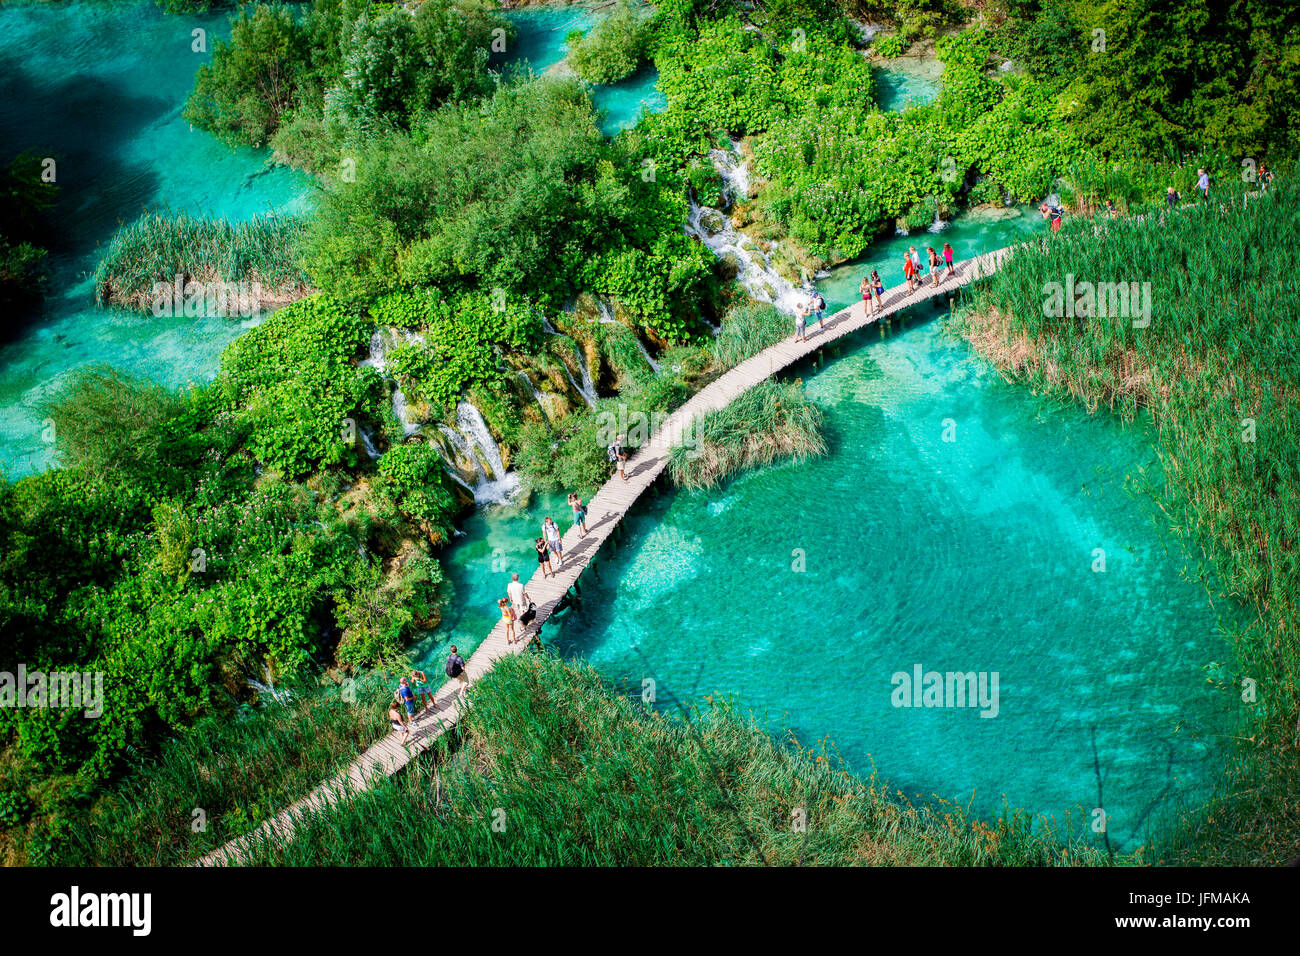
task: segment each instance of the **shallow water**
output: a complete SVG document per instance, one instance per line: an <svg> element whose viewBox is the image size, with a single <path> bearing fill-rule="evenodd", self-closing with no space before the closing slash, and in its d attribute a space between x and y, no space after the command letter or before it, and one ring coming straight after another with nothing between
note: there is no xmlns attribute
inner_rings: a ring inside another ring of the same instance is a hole
<svg viewBox="0 0 1300 956"><path fill-rule="evenodd" d="M175 385L212 378L223 347L251 323L223 318L168 318L95 307L90 276L97 260L96 246L107 242L120 223L130 222L148 207L241 220L272 209L302 210L310 190L309 178L284 168L267 167L263 152L231 149L202 131L194 130L179 116L197 69L211 54L192 52L192 29L207 29L207 47L228 33L228 16L164 17L150 0L107 3L73 0L59 3L20 2L0 5L0 139L8 147L2 159L25 148L55 159L60 195L54 218L61 245L54 251L47 302L12 341L0 346L0 466L11 478L38 470L51 462L51 446L43 440L38 402L73 369L91 363L107 363Z"/></svg>
<svg viewBox="0 0 1300 956"><path fill-rule="evenodd" d="M887 66L875 68L873 72L876 83L876 102L882 110L899 110L911 105L923 105L931 103L938 97L941 86L942 63L937 60L914 57L902 57L889 61Z"/></svg>

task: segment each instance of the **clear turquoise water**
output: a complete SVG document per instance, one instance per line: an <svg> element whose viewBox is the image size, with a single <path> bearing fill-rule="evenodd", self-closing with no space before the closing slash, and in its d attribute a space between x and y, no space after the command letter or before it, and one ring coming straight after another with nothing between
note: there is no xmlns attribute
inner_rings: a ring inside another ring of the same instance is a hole
<svg viewBox="0 0 1300 956"><path fill-rule="evenodd" d="M922 105L931 103L938 97L941 86L940 78L941 66L937 61L914 58L899 58L890 62L889 66L873 69L876 82L876 100L882 110L898 110L910 105Z"/></svg>
<svg viewBox="0 0 1300 956"><path fill-rule="evenodd" d="M650 676L664 708L730 695L778 734L789 728L804 745L828 740L856 771L876 770L908 793L951 800L982 814L995 814L1006 804L1082 828L1097 805L1108 811L1111 842L1127 849L1166 826L1170 814L1203 801L1222 767L1218 738L1228 729L1227 702L1213 695L1204 670L1227 652L1205 589L1182 579L1190 560L1177 543L1162 538L1150 507L1124 490L1126 474L1155 467L1149 430L1042 404L1024 389L1009 386L944 331L946 318L916 311L898 334L864 333L821 370L804 366L809 395L825 410L832 453L824 459L755 470L712 493L671 492L642 502L630 517L628 542L601 559L599 580L583 580L583 602L548 626L548 640L636 690ZM419 649L427 660L440 661L449 640L473 649L492 626L511 571L532 574L531 539L545 514L564 510L554 500L476 514L464 542L444 557L454 593L447 623ZM929 670L998 672L1001 712L982 719L976 709L895 708L891 677L918 664ZM1038 225L1028 217L951 227L963 256L998 247ZM827 300L846 298L833 290L861 273L856 267L825 282ZM1106 551L1106 572L1092 571L1096 548ZM946 418L955 422L955 442L942 441ZM807 570L794 572L795 548L802 550Z"/></svg>
<svg viewBox="0 0 1300 956"><path fill-rule="evenodd" d="M507 63L527 64L537 74L542 74L561 63L567 55L567 35L575 29L587 34L607 12L581 6L568 7L536 8L506 12L518 27L518 35L512 49L508 50L504 58ZM657 72L651 65L620 83L591 87L594 104L603 112L601 128L608 136L635 125L643 111L657 112L666 108L667 100L656 86Z"/></svg>
<svg viewBox="0 0 1300 956"><path fill-rule="evenodd" d="M232 150L202 131L192 130L179 115L198 66L211 55L191 52L191 29L207 29L209 52L215 38L228 35L227 16L164 17L149 0L68 3L17 2L0 5L0 139L5 145L4 158L25 148L56 158L60 197L55 216L61 244L55 251L47 303L13 340L0 346L0 468L13 477L41 469L51 461L51 448L43 442L36 403L74 368L101 361L175 385L212 378L222 348L248 325L222 318L162 318L95 307L89 276L95 267L97 245L107 242L116 228L151 207L244 219L273 208L302 210L310 190L308 178L283 168L267 167L262 152Z"/></svg>

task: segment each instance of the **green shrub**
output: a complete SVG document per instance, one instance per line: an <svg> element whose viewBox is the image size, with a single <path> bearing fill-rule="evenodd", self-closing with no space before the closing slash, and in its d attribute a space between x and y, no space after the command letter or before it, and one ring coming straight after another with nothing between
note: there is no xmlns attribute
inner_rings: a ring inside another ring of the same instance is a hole
<svg viewBox="0 0 1300 956"><path fill-rule="evenodd" d="M579 30L568 34L568 59L577 74L586 81L599 84L613 83L632 75L638 68L646 56L649 24L627 0L621 0L585 37Z"/></svg>

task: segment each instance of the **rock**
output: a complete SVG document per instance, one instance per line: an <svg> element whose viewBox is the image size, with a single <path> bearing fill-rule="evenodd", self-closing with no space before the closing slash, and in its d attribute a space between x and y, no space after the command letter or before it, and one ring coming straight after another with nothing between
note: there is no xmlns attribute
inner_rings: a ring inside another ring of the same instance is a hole
<svg viewBox="0 0 1300 956"><path fill-rule="evenodd" d="M709 235L715 235L723 231L726 226L726 219L720 211L710 208L706 208L701 211L699 218L699 223L702 229Z"/></svg>

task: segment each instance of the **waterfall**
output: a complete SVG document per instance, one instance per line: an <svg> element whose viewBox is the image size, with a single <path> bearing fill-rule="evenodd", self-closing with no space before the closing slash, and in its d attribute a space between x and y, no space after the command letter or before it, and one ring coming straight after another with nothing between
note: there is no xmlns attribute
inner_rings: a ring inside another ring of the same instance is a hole
<svg viewBox="0 0 1300 956"><path fill-rule="evenodd" d="M359 428L358 433L361 439L366 452L371 460L375 460L381 457L373 442L371 435L363 428Z"/></svg>
<svg viewBox="0 0 1300 956"><path fill-rule="evenodd" d="M507 472L497 444L493 438L481 413L474 405L463 400L457 406L456 412L457 432L463 438L472 458L477 462L480 469L480 479L473 490L476 503L498 503L506 501L518 489L519 479L517 474Z"/></svg>
<svg viewBox="0 0 1300 956"><path fill-rule="evenodd" d="M385 332L403 342L423 342L423 336L398 329L390 329L376 328L371 337L369 355L358 364L373 367L382 375L386 377L386 371L388 344L385 340ZM406 416L407 404L406 398L400 389L394 384L391 402L393 413L401 425L406 436L413 435L421 430L421 423L409 421Z"/></svg>
<svg viewBox="0 0 1300 956"><path fill-rule="evenodd" d="M522 369L516 373L524 382L545 416L547 410L542 398L541 394L533 383L530 377Z"/></svg>
<svg viewBox="0 0 1300 956"><path fill-rule="evenodd" d="M928 232L933 234L941 232L948 227L948 223L940 218L938 203L936 203L935 219L927 228Z"/></svg>
<svg viewBox="0 0 1300 956"><path fill-rule="evenodd" d="M638 336L637 337L634 333L632 337L639 350L654 373L658 374L661 368L660 363L653 359Z"/></svg>
<svg viewBox="0 0 1300 956"><path fill-rule="evenodd" d="M732 255L738 265L737 280L753 299L774 304L781 310L792 313L797 303L807 296L807 290L800 290L773 268L769 257L751 243L751 238L736 230L726 215L719 209L699 205L691 199L686 232L702 242L721 259ZM709 155L723 180L723 192L726 205L748 197L749 169L734 142L732 151L712 150Z"/></svg>

